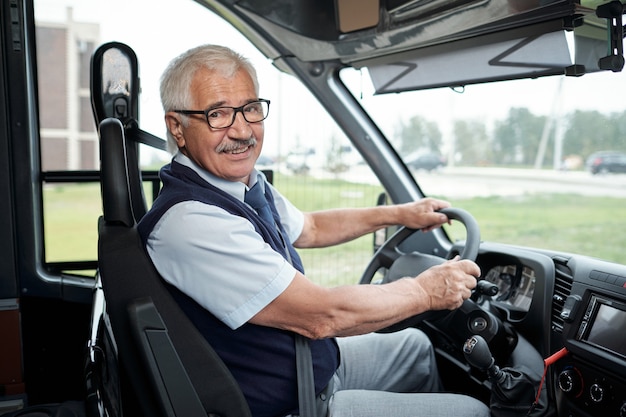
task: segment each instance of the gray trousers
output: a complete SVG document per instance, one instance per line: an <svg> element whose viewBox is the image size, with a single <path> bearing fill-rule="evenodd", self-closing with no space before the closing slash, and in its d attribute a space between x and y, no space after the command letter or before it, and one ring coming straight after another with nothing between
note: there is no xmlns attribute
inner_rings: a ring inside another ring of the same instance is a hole
<svg viewBox="0 0 626 417"><path fill-rule="evenodd" d="M341 354L341 363L333 379L334 384L329 402L328 417L413 417L424 416L431 417L490 416L489 408L481 402L471 397L457 394L439 393L441 386L436 365L435 356L430 341L424 333L415 329L407 329L400 332L385 334L369 334L360 336L341 338L337 339Z"/></svg>

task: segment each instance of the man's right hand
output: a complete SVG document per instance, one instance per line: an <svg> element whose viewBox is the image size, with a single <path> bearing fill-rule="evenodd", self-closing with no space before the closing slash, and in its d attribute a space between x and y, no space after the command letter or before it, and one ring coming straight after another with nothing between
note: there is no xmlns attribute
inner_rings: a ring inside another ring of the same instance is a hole
<svg viewBox="0 0 626 417"><path fill-rule="evenodd" d="M476 287L477 279L481 273L480 269L477 264L469 260L462 260L458 257L430 268L416 277L415 280L422 289L429 300L428 310L442 310L446 309L453 310L459 308L465 300L471 296L471 291Z"/></svg>

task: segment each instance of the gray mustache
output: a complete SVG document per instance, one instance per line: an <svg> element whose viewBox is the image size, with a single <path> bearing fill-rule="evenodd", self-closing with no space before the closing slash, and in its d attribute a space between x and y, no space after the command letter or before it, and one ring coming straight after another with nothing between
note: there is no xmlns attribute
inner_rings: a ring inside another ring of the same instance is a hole
<svg viewBox="0 0 626 417"><path fill-rule="evenodd" d="M239 141L231 141L220 144L217 148L217 152L228 152L239 149L243 147L253 146L257 144L256 138L250 138L250 139Z"/></svg>

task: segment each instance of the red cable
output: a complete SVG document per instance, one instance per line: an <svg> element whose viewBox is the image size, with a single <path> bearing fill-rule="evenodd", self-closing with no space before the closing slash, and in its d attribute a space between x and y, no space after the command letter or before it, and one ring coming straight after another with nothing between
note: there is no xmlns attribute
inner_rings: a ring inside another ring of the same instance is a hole
<svg viewBox="0 0 626 417"><path fill-rule="evenodd" d="M563 347L563 348L550 356L544 360L544 369L542 377L539 386L537 394L535 401L531 407L529 414L537 405L539 401L543 384L547 373L548 367L565 356L569 353L567 348Z"/></svg>
<svg viewBox="0 0 626 417"><path fill-rule="evenodd" d="M569 353L567 349L565 347L555 353L544 360L544 362L546 366L550 366L551 365L565 356Z"/></svg>

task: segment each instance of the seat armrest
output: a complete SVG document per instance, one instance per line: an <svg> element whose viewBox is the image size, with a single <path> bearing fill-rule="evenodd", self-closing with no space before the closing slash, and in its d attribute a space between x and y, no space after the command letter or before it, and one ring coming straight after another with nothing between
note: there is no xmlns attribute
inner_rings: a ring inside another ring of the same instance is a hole
<svg viewBox="0 0 626 417"><path fill-rule="evenodd" d="M164 416L193 417L206 417L206 413L183 365L171 341L167 328L154 304L150 298L143 298L133 302L128 306L131 331L137 342L140 350L140 356L144 360L146 368L151 375L150 380L155 384L154 388L158 393L157 397L162 401L160 405Z"/></svg>

